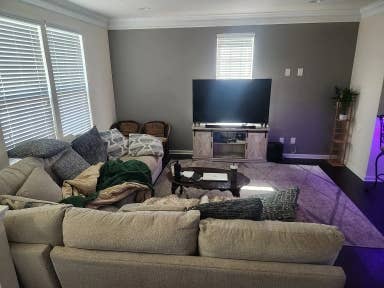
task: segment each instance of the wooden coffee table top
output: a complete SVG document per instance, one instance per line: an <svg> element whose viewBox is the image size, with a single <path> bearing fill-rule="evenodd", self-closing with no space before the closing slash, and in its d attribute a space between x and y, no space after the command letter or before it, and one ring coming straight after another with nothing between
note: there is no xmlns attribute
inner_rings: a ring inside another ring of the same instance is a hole
<svg viewBox="0 0 384 288"><path fill-rule="evenodd" d="M168 179L173 183L182 186L198 188L198 189L213 190L217 189L220 190L231 190L230 175L231 175L229 170L221 169L217 168L195 167L183 167L181 171L193 171L203 176L203 173L226 173L228 176L228 181L202 181L204 180L196 181L181 176L180 181L175 179L170 170L167 174ZM244 186L249 184L250 179L241 173L237 171L237 190Z"/></svg>

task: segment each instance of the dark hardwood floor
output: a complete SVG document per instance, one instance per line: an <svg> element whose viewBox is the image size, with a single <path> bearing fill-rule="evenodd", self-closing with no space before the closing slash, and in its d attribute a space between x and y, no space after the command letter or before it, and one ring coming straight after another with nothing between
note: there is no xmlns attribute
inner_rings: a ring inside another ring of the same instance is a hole
<svg viewBox="0 0 384 288"><path fill-rule="evenodd" d="M384 234L384 183L379 183L376 188L371 189L373 183L365 183L346 167L333 167L323 160L285 159L283 163L288 164L296 164L319 165L327 174L345 193L376 227L380 231ZM358 247L344 246L337 259L335 265L342 267L347 275L346 288L384 288L384 249L377 249ZM187 156L177 156L173 155L171 159L180 159L191 158Z"/></svg>
<svg viewBox="0 0 384 288"><path fill-rule="evenodd" d="M327 174L345 193L376 227L380 231L384 234L384 184L380 183L373 189L373 183L365 183L346 167L333 167L325 161L319 160L297 160L297 159L284 160L284 163L296 164L319 165ZM384 288L384 249L375 249L369 248L344 246L337 259L335 265L343 267L347 277L346 288Z"/></svg>

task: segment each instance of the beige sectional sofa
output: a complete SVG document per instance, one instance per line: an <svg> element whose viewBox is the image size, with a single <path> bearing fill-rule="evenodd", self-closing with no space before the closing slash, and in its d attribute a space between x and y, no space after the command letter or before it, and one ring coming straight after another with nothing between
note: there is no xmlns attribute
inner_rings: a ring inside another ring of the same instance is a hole
<svg viewBox="0 0 384 288"><path fill-rule="evenodd" d="M59 205L50 205L39 207L12 211L8 211L4 222L15 266L21 286L26 288L33 287L45 288L56 287L72 288L79 287L138 287L142 288L165 287L197 287L202 288L225 287L273 287L298 288L303 287L340 288L344 286L345 276L342 268L331 266L344 242L343 236L335 227L317 224L301 223L287 223L275 221L223 220L207 219L200 221L199 211L179 212L150 211L128 212L109 212Z"/></svg>

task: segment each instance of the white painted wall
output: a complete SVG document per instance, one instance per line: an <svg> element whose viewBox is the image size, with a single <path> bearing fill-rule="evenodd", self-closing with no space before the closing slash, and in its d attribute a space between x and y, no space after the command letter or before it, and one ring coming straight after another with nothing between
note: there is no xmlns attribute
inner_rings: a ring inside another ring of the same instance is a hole
<svg viewBox="0 0 384 288"><path fill-rule="evenodd" d="M91 106L94 124L101 130L108 129L111 124L115 121L116 117L110 59L108 35L107 28L103 28L95 25L86 23L71 17L56 13L28 4L20 2L16 0L0 0L0 14L4 16L11 15L39 22L45 22L80 33L83 37L84 49L87 71ZM0 164L8 162L3 159L6 154L1 144L0 146Z"/></svg>
<svg viewBox="0 0 384 288"><path fill-rule="evenodd" d="M382 89L384 74L384 39L383 35L384 27L384 13L363 18L360 24L359 28L356 52L351 80L351 87L360 91L360 95L357 104L356 113L352 129L351 143L346 163L347 167L364 180L367 175L367 170L375 124Z"/></svg>

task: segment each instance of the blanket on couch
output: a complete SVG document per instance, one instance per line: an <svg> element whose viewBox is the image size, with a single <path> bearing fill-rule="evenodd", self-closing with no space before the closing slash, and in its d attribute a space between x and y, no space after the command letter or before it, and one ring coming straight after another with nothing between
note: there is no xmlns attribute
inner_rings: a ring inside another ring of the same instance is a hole
<svg viewBox="0 0 384 288"><path fill-rule="evenodd" d="M71 204L77 207L84 207L96 209L102 206L115 203L134 193L136 194L135 201L142 202L149 198L153 195L153 189L150 170L145 163L135 160L131 160L124 162L120 160L112 160L105 163L99 163L90 167L84 171L73 180L65 180L62 189L63 198L62 203Z"/></svg>

